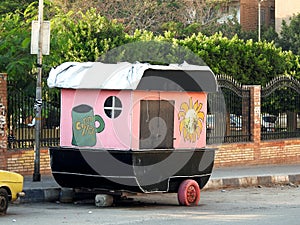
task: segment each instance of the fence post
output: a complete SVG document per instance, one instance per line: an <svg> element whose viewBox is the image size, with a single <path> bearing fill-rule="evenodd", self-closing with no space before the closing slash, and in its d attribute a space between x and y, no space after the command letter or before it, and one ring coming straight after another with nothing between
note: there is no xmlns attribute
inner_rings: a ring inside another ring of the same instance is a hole
<svg viewBox="0 0 300 225"><path fill-rule="evenodd" d="M286 127L287 125L287 131L291 132L296 131L297 127L297 116L296 112L287 111L287 122Z"/></svg>
<svg viewBox="0 0 300 225"><path fill-rule="evenodd" d="M250 90L250 127L251 141L253 141L255 143L259 144L261 140L261 93L261 86L259 85L243 85L243 88Z"/></svg>
<svg viewBox="0 0 300 225"><path fill-rule="evenodd" d="M0 74L0 169L4 169L4 171L7 167L7 161L6 157L7 147L7 74L1 73Z"/></svg>

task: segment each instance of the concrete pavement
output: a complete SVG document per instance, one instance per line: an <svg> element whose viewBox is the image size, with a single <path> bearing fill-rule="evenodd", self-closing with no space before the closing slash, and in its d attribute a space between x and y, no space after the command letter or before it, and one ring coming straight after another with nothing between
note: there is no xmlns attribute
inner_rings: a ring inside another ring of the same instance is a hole
<svg viewBox="0 0 300 225"><path fill-rule="evenodd" d="M280 184L288 184L292 185L300 183L300 164L292 164L290 165L274 165L243 167L216 168L213 171L212 177L208 183L205 187L206 189L215 188L215 189L226 188L232 187L233 188L253 186L262 186Z"/></svg>
<svg viewBox="0 0 300 225"><path fill-rule="evenodd" d="M277 165L242 167L214 168L211 178L205 187L206 190L213 189L236 188L254 186L266 186L278 184L284 184L295 185L300 184L300 164L293 164L289 165ZM24 191L27 195L21 199L21 202L31 202L54 201L58 201L62 194L62 189L55 181L51 175L45 176L42 175L41 182L32 182L32 176L24 176Z"/></svg>

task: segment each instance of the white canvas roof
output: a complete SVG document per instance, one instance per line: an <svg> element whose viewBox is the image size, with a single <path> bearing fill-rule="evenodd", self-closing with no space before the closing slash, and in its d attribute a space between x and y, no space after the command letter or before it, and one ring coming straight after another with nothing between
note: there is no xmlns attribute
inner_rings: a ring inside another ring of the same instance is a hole
<svg viewBox="0 0 300 225"><path fill-rule="evenodd" d="M162 65L153 65L146 63L133 63L123 62L115 64L107 64L99 62L88 62L84 63L70 62L66 62L51 70L47 82L48 86L51 88L55 87L60 88L83 89L103 89L126 90L153 90L176 91L204 91L213 92L217 90L217 83L214 75L208 66L198 66L185 63L181 64L171 64L166 66Z"/></svg>

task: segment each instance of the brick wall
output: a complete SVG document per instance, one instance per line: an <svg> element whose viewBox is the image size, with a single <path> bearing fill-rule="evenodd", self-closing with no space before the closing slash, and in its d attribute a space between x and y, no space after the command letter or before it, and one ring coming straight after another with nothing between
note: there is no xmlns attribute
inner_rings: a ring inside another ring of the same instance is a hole
<svg viewBox="0 0 300 225"><path fill-rule="evenodd" d="M30 150L9 150L6 155L7 161L7 170L12 171L20 172L23 175L31 175L33 174L34 164L34 150L32 149ZM48 149L40 149L40 172L42 175L45 174L50 174L51 172L50 164L50 160L48 152Z"/></svg>
<svg viewBox="0 0 300 225"><path fill-rule="evenodd" d="M257 29L258 11L257 1L249 0L241 0L240 3L240 22L243 29L248 30L255 30Z"/></svg>
<svg viewBox="0 0 300 225"><path fill-rule="evenodd" d="M225 144L218 146L214 146L218 148L216 152L215 163L215 167L245 166L259 165L278 164L287 164L300 163L300 139L282 139L280 140L265 141L257 143L252 142L248 143L230 144Z"/></svg>
<svg viewBox="0 0 300 225"><path fill-rule="evenodd" d="M7 100L7 74L0 73L0 169L5 169L6 167L6 161L5 154L7 150L7 132L6 134L7 126L6 120Z"/></svg>
<svg viewBox="0 0 300 225"><path fill-rule="evenodd" d="M249 166L259 165L282 164L287 164L300 163L300 139L280 139L282 140L277 140L257 142L250 142L230 144L224 144L217 146L209 146L218 148L215 158L215 167ZM34 166L34 150L8 150L5 157L7 162L5 170L18 172L24 175L32 175ZM47 175L51 173L49 154L47 149L41 149L40 156L40 173L43 175Z"/></svg>
<svg viewBox="0 0 300 225"><path fill-rule="evenodd" d="M258 29L258 1L256 0L240 0L240 23L243 29L246 30L252 30L254 31ZM265 24L263 25L269 26L271 23L271 8L275 8L275 0L267 0L269 1L265 1L261 2L261 14L264 14L264 24L263 22L263 18L261 18L262 20L262 25Z"/></svg>

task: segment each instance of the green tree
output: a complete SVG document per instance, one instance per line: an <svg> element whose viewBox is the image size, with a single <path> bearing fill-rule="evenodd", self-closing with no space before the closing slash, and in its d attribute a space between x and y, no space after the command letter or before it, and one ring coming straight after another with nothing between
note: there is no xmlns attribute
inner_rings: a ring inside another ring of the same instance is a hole
<svg viewBox="0 0 300 225"><path fill-rule="evenodd" d="M17 10L13 12L9 12L0 16L0 71L8 73L8 80L21 90L26 92L30 95L34 95L35 91L36 71L36 62L37 60L36 55L30 55L31 33L31 24L33 20L37 20L38 16L38 1L33 1L29 4L30 1L25 1L28 2L27 7L23 11ZM51 15L55 14L53 6L50 1L44 0L44 17L47 21ZM45 71L47 73L47 67Z"/></svg>
<svg viewBox="0 0 300 225"><path fill-rule="evenodd" d="M92 8L84 13L80 11L75 13L71 11L66 14L57 14L51 21L52 28L51 33L51 45L52 53L48 58L48 64L52 66L56 66L65 61L75 61L79 62L88 61L96 61L100 55L111 49L123 44L126 40L126 35L122 25L114 20L111 21L101 15L97 14L96 10Z"/></svg>
<svg viewBox="0 0 300 225"><path fill-rule="evenodd" d="M140 29L135 31L132 35L126 33L122 24L98 14L96 9L91 9L84 12L79 11L75 12L70 11L66 13L52 4L47 3L45 9L45 19L51 19L51 42L50 55L43 58L43 72L44 84L51 68L57 66L66 61L75 61L79 62L88 61L97 61L100 56L112 49L127 43L152 40L159 41L166 41L176 45L181 45L188 48L198 56L202 58L213 70L217 74L226 74L231 75L244 84L264 84L278 74L288 73L299 77L300 63L299 57L289 52L283 51L272 42L263 41L259 43L252 40L243 40L237 35L233 36L235 29L239 32L239 27L233 27L232 30L225 30L230 37L226 37L221 33L217 33L211 36L204 35L203 33L196 33L197 29L197 25L195 22L195 27L190 27L189 35L178 36L179 32L175 29L171 31L165 31L162 35L158 35L153 32ZM26 8L23 12L17 11L13 13L9 13L1 17L0 22L0 71L9 73L9 80L13 81L21 89L33 93L35 92L36 60L36 55L30 55L31 23L32 19L37 19L37 2L34 2ZM173 61L172 56L169 61Z"/></svg>
<svg viewBox="0 0 300 225"><path fill-rule="evenodd" d="M207 0L203 1L195 0L146 0L142 1L138 0L103 0L99 1L65 0L54 0L55 3L60 6L66 14L69 10L76 11L80 11L85 12L91 8L95 8L97 12L104 16L110 20L117 20L124 25L125 30L130 34L134 33L136 29L152 31L156 34L163 34L166 29L176 24L176 26L180 25L183 29L194 23L201 24L201 27L209 26L213 22L221 16L221 7L228 4L229 0Z"/></svg>
<svg viewBox="0 0 300 225"><path fill-rule="evenodd" d="M281 46L283 50L290 50L295 54L300 55L300 28L299 30L300 24L300 13L290 18L290 22L289 24L284 20L283 19L282 26L282 31L280 32L279 45L280 46Z"/></svg>
<svg viewBox="0 0 300 225"><path fill-rule="evenodd" d="M96 61L100 55L109 50L124 43L126 36L122 25L113 20L113 22L97 14L94 9L89 10L85 13L79 12L70 12L65 14L55 7L49 2L45 1L45 7L44 12L45 16L45 20L51 18L51 40L50 55L43 57L43 82L45 85L45 81L51 68L60 64L66 61ZM38 2L32 2L23 12L19 11L12 13L8 13L0 17L0 71L5 72L9 74L8 79L12 82L20 89L31 95L35 94L35 81L37 72L36 63L36 55L30 55L31 29L31 21L37 19L38 11Z"/></svg>
<svg viewBox="0 0 300 225"><path fill-rule="evenodd" d="M259 84L263 85L279 74L292 73L299 73L300 66L295 66L296 62L295 56L290 52L284 52L279 48L277 48L273 42L269 43L265 41L261 42L255 42L251 40L244 41L236 36L234 36L231 40L219 33L209 37L200 33L197 35L193 35L184 39L179 41L179 44L187 47L204 60L216 74L226 74L234 77L238 81L244 84Z"/></svg>
<svg viewBox="0 0 300 225"><path fill-rule="evenodd" d="M22 11L26 9L32 2L37 1L35 0L1 0L0 7L0 15L4 14L9 13L15 12L17 10Z"/></svg>
<svg viewBox="0 0 300 225"><path fill-rule="evenodd" d="M262 30L262 35L261 39L266 41L269 42L273 42L277 44L279 40L279 36L277 32L276 32L274 27L270 26L272 27L263 27Z"/></svg>
<svg viewBox="0 0 300 225"><path fill-rule="evenodd" d="M27 11L23 15L19 12L15 13L8 13L0 18L0 71L3 72L9 73L8 80L12 82L19 88L23 89L29 86L34 80L34 75L33 66L35 62L34 56L30 55L30 27L32 15Z"/></svg>

